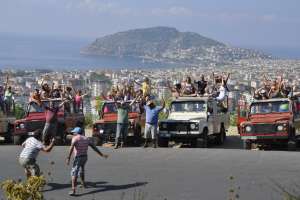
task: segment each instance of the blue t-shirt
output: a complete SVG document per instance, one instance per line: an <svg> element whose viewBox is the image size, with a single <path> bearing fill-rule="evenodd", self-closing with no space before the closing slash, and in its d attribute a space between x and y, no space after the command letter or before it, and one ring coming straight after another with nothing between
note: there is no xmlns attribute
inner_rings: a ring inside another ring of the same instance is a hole
<svg viewBox="0 0 300 200"><path fill-rule="evenodd" d="M159 114L163 108L159 106L154 107L156 108L151 109L149 106L145 105L144 108L146 112L146 123L154 125L157 125L158 123Z"/></svg>

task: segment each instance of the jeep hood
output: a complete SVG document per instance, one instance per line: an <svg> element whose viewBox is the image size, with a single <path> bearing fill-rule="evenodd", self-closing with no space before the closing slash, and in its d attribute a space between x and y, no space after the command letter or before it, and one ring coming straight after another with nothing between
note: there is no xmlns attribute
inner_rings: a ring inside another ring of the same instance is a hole
<svg viewBox="0 0 300 200"><path fill-rule="evenodd" d="M274 123L282 121L289 121L291 119L292 115L289 113L270 113L268 114L255 114L250 116L250 122L253 123Z"/></svg>
<svg viewBox="0 0 300 200"><path fill-rule="evenodd" d="M197 120L202 119L207 117L206 113L205 112L201 113L197 112L186 112L184 113L170 113L169 118L168 116L168 120L187 120L185 121L193 120Z"/></svg>

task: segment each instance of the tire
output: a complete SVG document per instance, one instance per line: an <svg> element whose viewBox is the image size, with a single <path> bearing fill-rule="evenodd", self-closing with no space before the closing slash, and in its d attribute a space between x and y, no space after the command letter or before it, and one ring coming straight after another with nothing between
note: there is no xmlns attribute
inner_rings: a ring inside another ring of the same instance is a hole
<svg viewBox="0 0 300 200"><path fill-rule="evenodd" d="M196 143L196 147L199 148L207 148L208 146L208 141L209 143L208 138L208 130L205 128L203 131L202 136L201 138L197 138Z"/></svg>
<svg viewBox="0 0 300 200"><path fill-rule="evenodd" d="M91 138L94 145L97 146L101 146L102 144L101 139L99 137L95 136L94 136Z"/></svg>
<svg viewBox="0 0 300 200"><path fill-rule="evenodd" d="M169 143L169 139L158 137L158 146L161 147L168 147Z"/></svg>
<svg viewBox="0 0 300 200"><path fill-rule="evenodd" d="M291 140L289 141L288 141L287 145L288 151L295 151L297 147L297 143L295 141Z"/></svg>
<svg viewBox="0 0 300 200"><path fill-rule="evenodd" d="M139 125L135 128L134 132L133 143L134 146L139 147L140 147L142 143L142 139L141 128Z"/></svg>
<svg viewBox="0 0 300 200"><path fill-rule="evenodd" d="M12 142L12 137L10 131L6 133L5 132L4 139L4 143L7 143L5 144L10 143Z"/></svg>
<svg viewBox="0 0 300 200"><path fill-rule="evenodd" d="M21 145L21 138L22 140L21 136L17 135L16 135L14 136L13 137L13 144L16 145Z"/></svg>
<svg viewBox="0 0 300 200"><path fill-rule="evenodd" d="M216 139L216 143L217 145L221 145L224 144L225 139L226 135L226 132L224 127L222 124L220 132L217 136Z"/></svg>
<svg viewBox="0 0 300 200"><path fill-rule="evenodd" d="M243 140L243 148L246 150L251 150L252 148L252 142L248 140Z"/></svg>

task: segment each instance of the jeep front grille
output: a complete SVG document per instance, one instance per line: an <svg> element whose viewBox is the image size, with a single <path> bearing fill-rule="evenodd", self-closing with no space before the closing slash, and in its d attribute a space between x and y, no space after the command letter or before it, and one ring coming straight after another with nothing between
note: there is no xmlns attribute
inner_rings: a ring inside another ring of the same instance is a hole
<svg viewBox="0 0 300 200"><path fill-rule="evenodd" d="M275 133L277 132L276 127L274 124L255 124L253 125L254 131L254 133Z"/></svg>

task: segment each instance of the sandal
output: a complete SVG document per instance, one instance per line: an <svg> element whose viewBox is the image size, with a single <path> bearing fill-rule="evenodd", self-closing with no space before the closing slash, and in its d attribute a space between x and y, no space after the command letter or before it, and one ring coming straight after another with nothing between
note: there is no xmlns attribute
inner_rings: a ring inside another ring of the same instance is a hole
<svg viewBox="0 0 300 200"><path fill-rule="evenodd" d="M73 190L69 192L69 195L72 196L76 196L75 190Z"/></svg>

